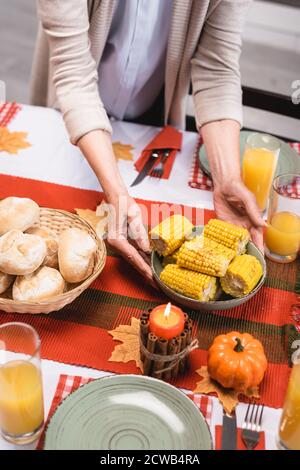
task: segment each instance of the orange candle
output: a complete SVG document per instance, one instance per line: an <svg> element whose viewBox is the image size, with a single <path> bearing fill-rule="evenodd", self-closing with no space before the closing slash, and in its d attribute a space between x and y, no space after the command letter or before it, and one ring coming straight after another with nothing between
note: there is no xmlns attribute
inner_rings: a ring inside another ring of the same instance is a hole
<svg viewBox="0 0 300 470"><path fill-rule="evenodd" d="M179 308L170 303L162 305L156 307L151 311L149 319L149 326L150 332L154 333L158 337L168 340L179 335L184 329L185 319L183 311Z"/></svg>

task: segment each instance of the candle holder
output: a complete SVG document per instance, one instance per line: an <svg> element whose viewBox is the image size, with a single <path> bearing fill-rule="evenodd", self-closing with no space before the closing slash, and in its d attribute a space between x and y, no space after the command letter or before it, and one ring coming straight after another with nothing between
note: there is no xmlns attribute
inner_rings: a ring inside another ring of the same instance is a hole
<svg viewBox="0 0 300 470"><path fill-rule="evenodd" d="M183 331L177 336L167 340L159 337L150 331L149 326L149 319L152 309L149 309L148 312L142 312L140 319L140 348L141 360L143 364L143 374L149 376L167 381L171 379L176 379L178 375L183 374L187 368L187 362L188 356L192 350L198 348L198 339L192 339L192 321L185 312L184 315L185 322Z"/></svg>

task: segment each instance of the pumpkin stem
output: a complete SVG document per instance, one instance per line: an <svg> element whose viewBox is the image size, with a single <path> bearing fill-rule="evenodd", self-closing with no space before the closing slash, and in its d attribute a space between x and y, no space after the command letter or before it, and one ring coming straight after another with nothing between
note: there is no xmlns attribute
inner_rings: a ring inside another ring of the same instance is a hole
<svg viewBox="0 0 300 470"><path fill-rule="evenodd" d="M234 349L234 351L239 352L243 352L244 348L242 345L241 340L240 338L236 337L235 340L237 343Z"/></svg>

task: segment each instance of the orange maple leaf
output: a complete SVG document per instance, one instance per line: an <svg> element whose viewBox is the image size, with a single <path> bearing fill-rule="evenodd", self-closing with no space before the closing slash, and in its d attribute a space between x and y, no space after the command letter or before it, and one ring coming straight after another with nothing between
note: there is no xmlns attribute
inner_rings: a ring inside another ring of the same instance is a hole
<svg viewBox="0 0 300 470"><path fill-rule="evenodd" d="M75 208L75 212L83 219L87 221L95 230L99 238L103 238L103 237L107 231L108 223L107 219L108 215L106 208L106 204L103 200L97 208L95 212L89 209L81 209Z"/></svg>
<svg viewBox="0 0 300 470"><path fill-rule="evenodd" d="M143 372L143 365L140 356L140 320L132 316L131 321L131 325L120 325L115 329L107 332L112 336L114 340L121 341L122 344L115 346L109 361L120 362L126 363L130 361L135 361L137 367Z"/></svg>
<svg viewBox="0 0 300 470"><path fill-rule="evenodd" d="M10 154L17 154L19 150L27 148L31 146L31 144L25 140L27 137L27 132L10 132L7 127L0 127L0 151L6 152Z"/></svg>
<svg viewBox="0 0 300 470"><path fill-rule="evenodd" d="M127 144L123 144L122 142L117 141L112 143L113 148L115 156L117 160L133 160L133 155L132 150L135 148L131 145Z"/></svg>
<svg viewBox="0 0 300 470"><path fill-rule="evenodd" d="M199 369L195 371L202 377L201 381L197 382L196 387L193 391L193 393L208 394L212 393L216 394L226 413L230 415L233 411L239 402L239 396L241 393L236 391L232 389L226 389L223 387L210 377L206 366L203 366ZM258 387L253 388L242 394L248 397L259 398Z"/></svg>

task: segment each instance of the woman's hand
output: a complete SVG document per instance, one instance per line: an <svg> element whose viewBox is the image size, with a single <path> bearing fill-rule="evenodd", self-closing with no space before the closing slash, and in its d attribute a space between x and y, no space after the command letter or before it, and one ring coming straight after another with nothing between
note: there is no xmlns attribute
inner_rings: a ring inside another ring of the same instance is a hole
<svg viewBox="0 0 300 470"><path fill-rule="evenodd" d="M111 136L106 132L99 130L95 130L90 132L82 137L77 143L97 176L105 194L108 205L108 243L117 251L132 265L155 287L150 266L146 261L146 256L150 251L148 236L143 224L140 210L134 199L130 197L120 174L113 151L111 140Z"/></svg>
<svg viewBox="0 0 300 470"><path fill-rule="evenodd" d="M250 232L253 241L263 252L263 239L262 228L265 224L260 213L254 196L246 187L243 183L241 178L240 161L240 147L239 142L240 126L236 121L230 120L223 120L207 123L202 127L201 131L210 164L214 185L214 205L217 217L247 228Z"/></svg>
<svg viewBox="0 0 300 470"><path fill-rule="evenodd" d="M108 199L108 230L108 243L128 262L134 267L155 287L150 266L146 260L146 256L150 254L150 245L146 229L143 224L141 212L140 208L131 196L125 191Z"/></svg>
<svg viewBox="0 0 300 470"><path fill-rule="evenodd" d="M236 180L234 181L226 182L214 188L214 205L217 217L224 220L246 227L249 231L253 241L262 252L264 251L263 244L263 237L262 228L265 224L258 209L254 195L246 187L241 180Z"/></svg>

